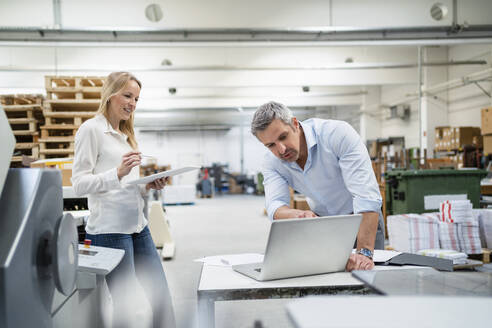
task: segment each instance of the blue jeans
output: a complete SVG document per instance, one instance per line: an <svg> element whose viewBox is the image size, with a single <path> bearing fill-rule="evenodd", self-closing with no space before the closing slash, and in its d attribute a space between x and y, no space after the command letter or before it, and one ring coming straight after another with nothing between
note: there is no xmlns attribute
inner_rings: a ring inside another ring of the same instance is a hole
<svg viewBox="0 0 492 328"><path fill-rule="evenodd" d="M153 319L153 327L175 328L175 322L171 298L164 271L149 230L146 226L140 233L124 234L115 233L94 235L86 233L86 238L91 240L92 245L126 250L125 255L117 267L105 277L113 300L113 327L134 327L133 322L136 307L134 303L136 288L136 277L143 289L152 307Z"/></svg>

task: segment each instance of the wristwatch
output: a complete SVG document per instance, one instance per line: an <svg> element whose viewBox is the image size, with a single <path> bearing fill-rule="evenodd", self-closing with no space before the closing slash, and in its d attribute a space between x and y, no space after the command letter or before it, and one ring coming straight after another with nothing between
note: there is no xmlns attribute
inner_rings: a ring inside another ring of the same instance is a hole
<svg viewBox="0 0 492 328"><path fill-rule="evenodd" d="M357 254L360 254L365 256L371 259L372 261L373 257L373 251L369 250L371 249L363 248L362 248L357 251Z"/></svg>

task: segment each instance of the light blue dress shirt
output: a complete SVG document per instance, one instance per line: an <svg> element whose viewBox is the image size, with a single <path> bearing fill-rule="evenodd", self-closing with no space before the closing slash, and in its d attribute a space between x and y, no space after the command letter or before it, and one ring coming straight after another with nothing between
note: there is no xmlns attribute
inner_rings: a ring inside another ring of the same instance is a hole
<svg viewBox="0 0 492 328"><path fill-rule="evenodd" d="M307 196L311 210L321 216L349 214L349 213L380 212L382 200L378 186L367 150L356 131L346 122L334 120L309 119L301 123L304 133L308 150L308 157L303 171L295 161L291 163L281 160L268 151L263 164L263 170L267 212L270 220L278 208L290 204L289 185L298 192Z"/></svg>

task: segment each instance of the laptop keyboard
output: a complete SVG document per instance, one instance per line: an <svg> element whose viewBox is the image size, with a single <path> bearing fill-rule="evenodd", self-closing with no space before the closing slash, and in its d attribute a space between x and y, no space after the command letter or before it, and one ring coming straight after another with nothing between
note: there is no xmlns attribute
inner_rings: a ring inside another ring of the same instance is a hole
<svg viewBox="0 0 492 328"><path fill-rule="evenodd" d="M260 273L261 273L261 268L255 268L254 270Z"/></svg>

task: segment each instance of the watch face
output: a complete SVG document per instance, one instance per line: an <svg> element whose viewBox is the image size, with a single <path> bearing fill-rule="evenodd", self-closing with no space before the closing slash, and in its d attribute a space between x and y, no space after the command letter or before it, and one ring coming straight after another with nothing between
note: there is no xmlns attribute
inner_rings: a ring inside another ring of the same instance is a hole
<svg viewBox="0 0 492 328"><path fill-rule="evenodd" d="M358 252L358 253L363 255L372 259L373 255L372 251L366 248L361 248Z"/></svg>

